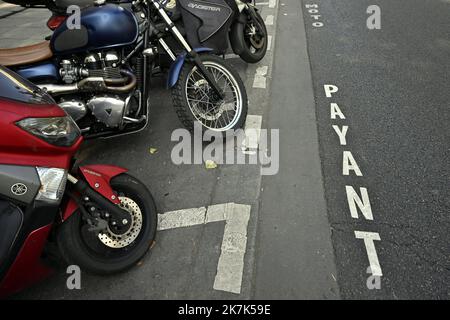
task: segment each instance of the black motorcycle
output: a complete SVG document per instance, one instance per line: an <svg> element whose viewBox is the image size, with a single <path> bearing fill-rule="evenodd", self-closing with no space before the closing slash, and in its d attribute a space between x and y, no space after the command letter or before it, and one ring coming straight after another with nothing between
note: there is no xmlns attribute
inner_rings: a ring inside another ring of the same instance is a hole
<svg viewBox="0 0 450 320"><path fill-rule="evenodd" d="M268 39L266 26L253 0L159 0L160 4L192 47L205 47L213 49L215 53L221 55L226 53L230 44L234 53L249 63L256 63L263 59L267 51L268 45ZM66 8L71 5L76 5L82 8L94 5L95 0L49 0L47 6L54 14L48 26L52 29L53 21L59 21L67 15ZM8 2L22 5L35 6L44 0L5 0ZM127 6L130 1L124 0L107 0L106 2ZM177 41L173 38L175 46ZM169 43L171 40L166 39Z"/></svg>
<svg viewBox="0 0 450 320"><path fill-rule="evenodd" d="M228 41L234 53L238 55L245 61L249 63L255 63L263 59L266 53L268 45L267 29L263 20L252 0L164 0L162 3L165 9L171 13L171 18L176 24L185 34L191 46L196 47L200 46L214 49L215 53L220 54L225 54L228 48Z"/></svg>
<svg viewBox="0 0 450 320"><path fill-rule="evenodd" d="M52 95L60 106L76 121L86 138L108 137L140 131L146 127L149 117L148 103L150 78L163 52L173 60L168 75L168 87L172 90L173 103L179 118L185 127L192 130L195 122L200 122L204 128L221 132L241 128L245 123L248 105L245 87L238 73L222 59L210 53L212 49L191 46L185 39L158 0L136 0L129 6L130 10L116 4L104 4L104 0L97 0L95 5L82 9L79 28L69 28L68 19L54 23L54 31L49 41L26 47L0 50L0 63L12 69ZM15 3L45 6L55 12L56 5L59 11L75 1L55 0L10 0ZM176 48L164 40L170 36L177 41ZM50 18L49 23L56 22Z"/></svg>

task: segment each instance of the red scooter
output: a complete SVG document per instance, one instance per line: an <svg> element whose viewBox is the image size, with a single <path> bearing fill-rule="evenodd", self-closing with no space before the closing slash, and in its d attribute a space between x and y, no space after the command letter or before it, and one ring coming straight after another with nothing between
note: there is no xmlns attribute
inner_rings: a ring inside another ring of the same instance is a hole
<svg viewBox="0 0 450 320"><path fill-rule="evenodd" d="M0 298L17 292L49 275L52 269L45 259L47 247L55 247L67 264L80 266L81 271L105 275L124 271L139 262L148 251L155 238L157 226L157 215L154 200L148 189L139 181L126 173L126 169L105 165L92 165L73 168L74 156L82 142L80 131L74 121L42 90L0 65Z"/></svg>

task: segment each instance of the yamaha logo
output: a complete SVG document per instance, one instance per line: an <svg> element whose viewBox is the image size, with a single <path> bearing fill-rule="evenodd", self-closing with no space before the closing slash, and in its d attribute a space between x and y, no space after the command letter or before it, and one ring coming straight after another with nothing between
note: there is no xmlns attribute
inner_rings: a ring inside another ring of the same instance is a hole
<svg viewBox="0 0 450 320"><path fill-rule="evenodd" d="M27 192L27 186L21 183L16 183L11 187L11 191L14 195L19 196L25 195Z"/></svg>
<svg viewBox="0 0 450 320"><path fill-rule="evenodd" d="M216 7L204 5L197 4L193 3L189 3L188 6L189 7L195 9L210 11L216 12L220 12L221 10L221 8L220 7Z"/></svg>

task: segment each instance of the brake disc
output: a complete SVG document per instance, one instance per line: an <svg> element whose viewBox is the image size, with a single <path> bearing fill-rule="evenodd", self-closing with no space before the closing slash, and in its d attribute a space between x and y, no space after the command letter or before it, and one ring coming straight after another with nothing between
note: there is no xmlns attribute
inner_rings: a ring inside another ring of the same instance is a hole
<svg viewBox="0 0 450 320"><path fill-rule="evenodd" d="M99 233L98 237L101 242L106 246L110 248L116 249L120 249L128 246L135 241L139 234L142 228L143 222L142 213L138 205L132 199L125 197L119 197L120 203L121 201L120 207L130 213L131 219L131 226L126 233L121 235L114 233L108 225L107 231L105 232Z"/></svg>
<svg viewBox="0 0 450 320"><path fill-rule="evenodd" d="M249 40L252 46L256 49L261 49L264 45L264 41L263 37L259 36L257 33L256 27L252 24L251 25L249 28L250 29L249 36Z"/></svg>

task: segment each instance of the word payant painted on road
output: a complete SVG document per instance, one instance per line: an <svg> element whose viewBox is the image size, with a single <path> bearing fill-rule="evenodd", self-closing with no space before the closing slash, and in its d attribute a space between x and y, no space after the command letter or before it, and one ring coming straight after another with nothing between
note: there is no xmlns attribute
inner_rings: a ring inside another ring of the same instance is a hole
<svg viewBox="0 0 450 320"><path fill-rule="evenodd" d="M324 26L324 23L320 21L319 21L322 16L319 13L319 8L318 4L305 4L306 9L308 9L308 13L309 13L311 18L315 20L312 24L313 27L319 28Z"/></svg>
<svg viewBox="0 0 450 320"><path fill-rule="evenodd" d="M368 189L363 187L356 188L347 184L345 187L350 214L353 219L360 219L360 212L365 220L370 221L374 220ZM379 281L379 277L383 275L376 250L375 241L381 241L379 233L360 231L354 232L356 238L364 241L370 265L370 271L373 277L368 279L372 281L374 279ZM342 172L343 176L349 176L352 174L361 178L363 174L356 160L351 151L344 150L343 155ZM346 125L331 125L337 135L341 146L347 146L347 134L350 128ZM338 103L330 103L330 118L333 120L347 120ZM327 98L331 99L335 93L339 90L337 86L328 84L324 85L324 91ZM368 280L367 284L369 289L374 288Z"/></svg>

